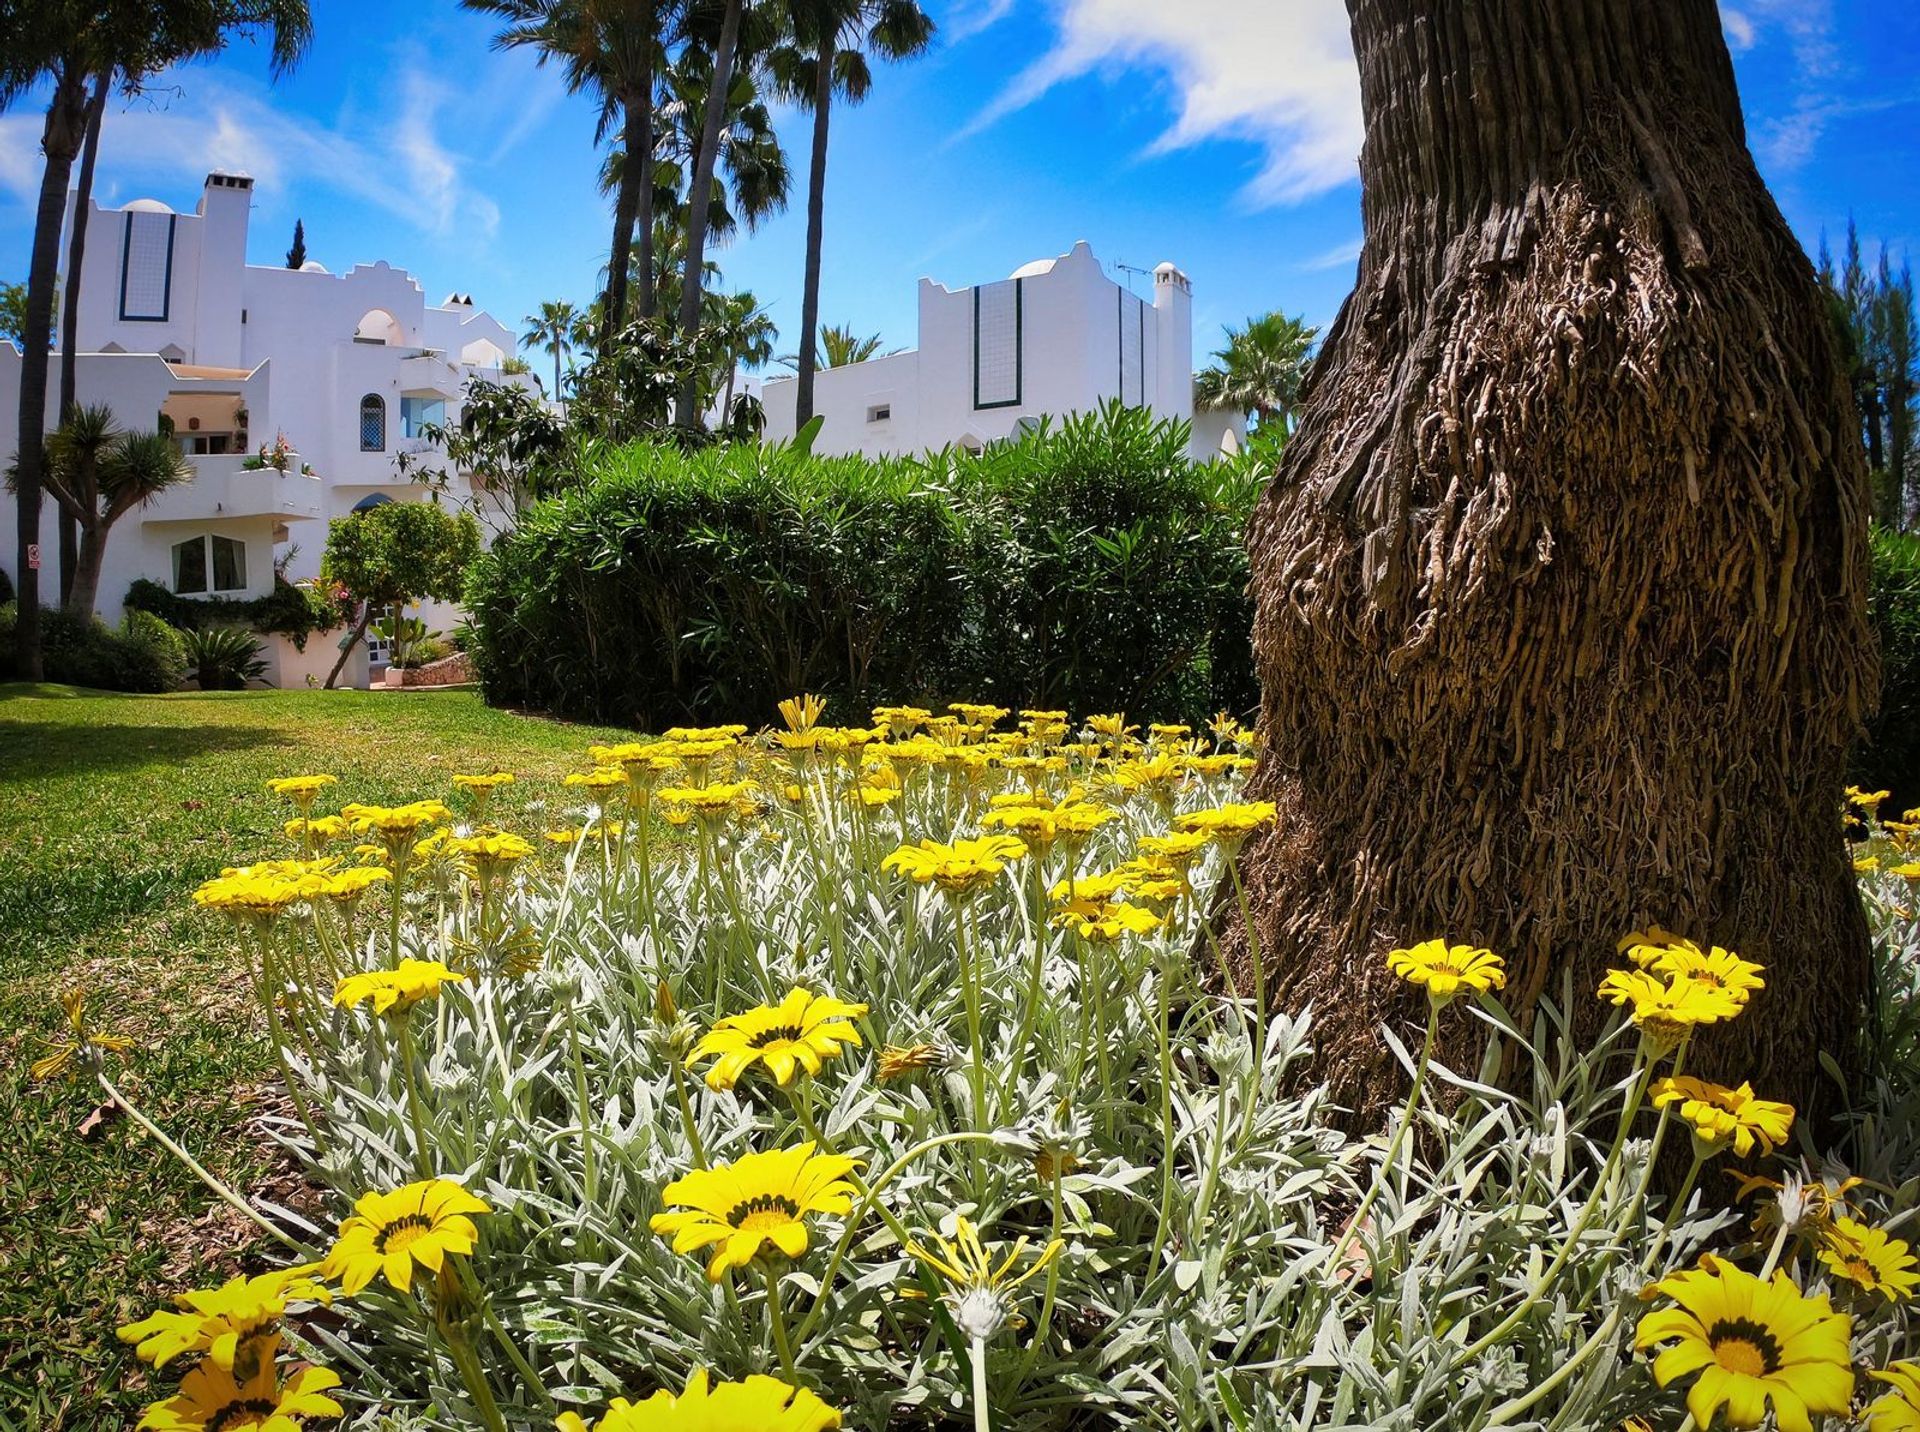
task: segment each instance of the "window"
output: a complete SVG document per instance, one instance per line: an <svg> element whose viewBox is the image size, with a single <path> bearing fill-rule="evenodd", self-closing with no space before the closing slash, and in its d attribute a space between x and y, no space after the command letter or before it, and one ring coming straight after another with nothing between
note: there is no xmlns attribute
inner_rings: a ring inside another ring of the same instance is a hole
<svg viewBox="0 0 1920 1432"><path fill-rule="evenodd" d="M978 409L1018 406L1022 400L1023 374L1023 279L1011 279L973 289L973 406Z"/></svg>
<svg viewBox="0 0 1920 1432"><path fill-rule="evenodd" d="M403 396L401 400L402 436L409 439L422 437L424 427L429 424L445 427L445 399L437 397L419 397Z"/></svg>
<svg viewBox="0 0 1920 1432"><path fill-rule="evenodd" d="M386 405L380 395L368 394L362 398L359 409L359 445L362 452L380 452L385 450L386 440Z"/></svg>
<svg viewBox="0 0 1920 1432"><path fill-rule="evenodd" d="M176 215L137 209L126 212L122 246L122 269L118 310L120 320L166 322L170 315L170 291Z"/></svg>
<svg viewBox="0 0 1920 1432"><path fill-rule="evenodd" d="M242 591L246 588L245 543L227 537L211 535L192 538L172 546L173 588L176 594L187 595Z"/></svg>
<svg viewBox="0 0 1920 1432"><path fill-rule="evenodd" d="M867 423L880 423L889 421L891 417L891 410L890 403L882 403L868 407L867 413Z"/></svg>

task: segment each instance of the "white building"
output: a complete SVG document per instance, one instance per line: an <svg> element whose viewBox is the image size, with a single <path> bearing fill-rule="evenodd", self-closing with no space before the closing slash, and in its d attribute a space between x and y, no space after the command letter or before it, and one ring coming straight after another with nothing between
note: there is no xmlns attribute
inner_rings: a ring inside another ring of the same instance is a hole
<svg viewBox="0 0 1920 1432"><path fill-rule="evenodd" d="M196 477L119 520L108 537L98 614L117 622L129 583L143 576L184 595L262 596L271 591L278 559L292 581L317 575L329 519L387 500L426 500L431 491L398 469L399 454L424 451L423 424L456 422L469 378L501 381L501 365L515 347L514 334L459 293L432 307L411 275L380 261L336 276L314 262L297 271L245 263L253 180L242 175L210 174L195 212L181 214L149 198L113 210L91 204L77 330L77 398L82 404L109 406L122 430L150 431L169 420ZM315 636L302 654L281 638L266 638L271 680L290 686L326 672L338 654L334 638ZM15 453L21 354L12 344L0 343L0 457ZM58 507L44 498L42 601L55 605ZM17 543L15 504L0 502L0 561L11 567ZM247 466L261 447L283 440L291 451L284 468ZM464 476L454 476L447 498L489 515ZM58 356L50 366L48 414L57 413ZM444 607L427 613L431 624L444 625L449 613ZM364 685L367 667L362 655L353 674Z"/></svg>
<svg viewBox="0 0 1920 1432"><path fill-rule="evenodd" d="M1194 424L1193 452L1203 458L1236 448L1243 431L1226 414L1194 413L1191 288L1187 277L1169 262L1154 270L1151 304L1109 278L1084 240L1065 255L1025 265L1004 281L954 290L923 277L918 292L918 348L817 372L814 407L823 424L813 450L828 455L917 453L955 445L978 449L1042 417L1090 411L1113 399ZM762 392L769 440L794 436L796 379L768 380Z"/></svg>

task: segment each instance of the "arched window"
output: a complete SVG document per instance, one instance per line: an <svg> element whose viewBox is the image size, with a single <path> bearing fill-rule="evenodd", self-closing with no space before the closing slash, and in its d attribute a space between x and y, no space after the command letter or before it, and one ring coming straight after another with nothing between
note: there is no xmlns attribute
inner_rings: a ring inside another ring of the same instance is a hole
<svg viewBox="0 0 1920 1432"><path fill-rule="evenodd" d="M359 449L365 452L384 452L386 440L386 406L383 399L377 394L367 394L361 400L359 410Z"/></svg>

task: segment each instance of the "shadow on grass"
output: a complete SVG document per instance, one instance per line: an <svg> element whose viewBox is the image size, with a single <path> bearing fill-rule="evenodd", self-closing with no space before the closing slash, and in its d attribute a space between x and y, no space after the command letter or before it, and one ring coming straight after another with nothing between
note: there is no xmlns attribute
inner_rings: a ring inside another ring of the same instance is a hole
<svg viewBox="0 0 1920 1432"><path fill-rule="evenodd" d="M68 719L25 720L0 717L0 782L28 778L44 779L73 774L98 774L190 760L197 757L237 750L268 750L296 744L285 732L261 725L180 726L81 722Z"/></svg>

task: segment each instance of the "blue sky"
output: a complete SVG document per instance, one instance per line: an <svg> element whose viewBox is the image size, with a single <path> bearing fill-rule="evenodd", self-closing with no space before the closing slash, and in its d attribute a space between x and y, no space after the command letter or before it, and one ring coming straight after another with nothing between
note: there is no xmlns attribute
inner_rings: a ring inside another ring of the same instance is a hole
<svg viewBox="0 0 1920 1432"><path fill-rule="evenodd" d="M1342 0L925 0L942 33L930 57L881 71L868 104L838 114L829 183L822 316L904 347L914 342L915 281L924 274L954 286L992 279L1086 238L1109 266L1178 262L1195 280L1197 350L1212 348L1222 325L1277 306L1327 323L1350 285L1358 246L1358 103ZM167 77L168 86L129 107L116 102L105 130L99 191L112 204L148 195L190 209L208 167L243 168L257 177L250 260L280 263L296 217L304 218L310 255L333 269L382 258L416 273L432 300L461 289L513 326L544 298L589 299L607 246L607 205L597 193L592 108L526 55L493 52L490 23L447 0L314 0L315 45L296 73L270 85L263 54L249 45ZM1758 162L1788 218L1809 245L1856 215L1863 235L1906 254L1920 231L1920 9L1899 0L1724 0L1722 8ZM798 316L803 244L806 116L780 115L795 169L794 207L718 254L728 288L750 287L781 323L785 352ZM0 278L25 278L41 119L31 101L0 117Z"/></svg>

